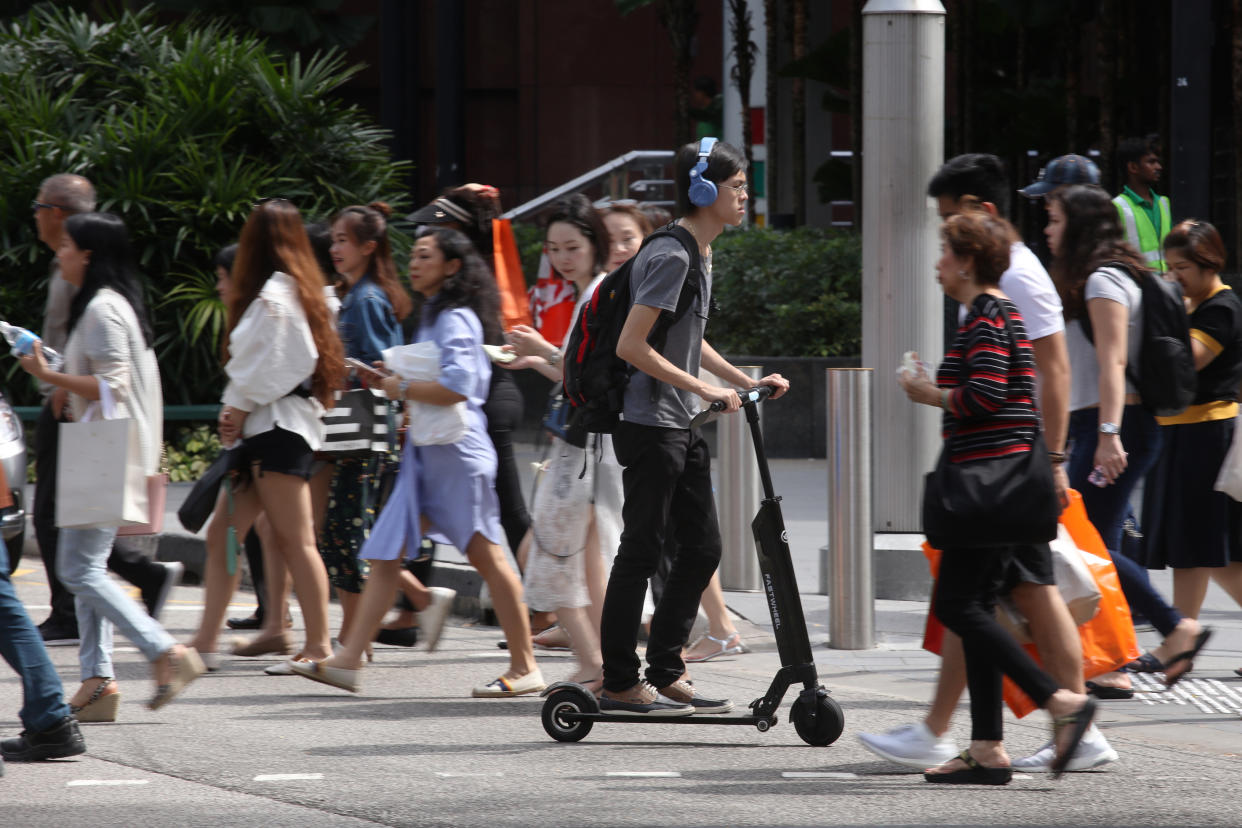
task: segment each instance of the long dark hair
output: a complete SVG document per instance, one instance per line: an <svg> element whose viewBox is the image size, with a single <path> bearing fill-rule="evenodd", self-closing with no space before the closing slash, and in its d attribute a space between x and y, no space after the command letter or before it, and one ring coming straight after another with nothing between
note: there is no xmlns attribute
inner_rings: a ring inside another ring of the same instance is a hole
<svg viewBox="0 0 1242 828"><path fill-rule="evenodd" d="M70 306L68 330L73 330L90 302L101 288L110 288L127 300L136 315L146 346L152 347L154 336L143 296L143 288L135 266L127 230L121 218L111 213L88 212L71 215L65 220L64 229L78 248L91 254L84 274L82 283Z"/></svg>
<svg viewBox="0 0 1242 828"><path fill-rule="evenodd" d="M284 199L272 199L257 204L243 228L232 273L235 297L229 309L224 354L227 360L227 338L272 274L277 271L288 274L297 284L298 295L319 356L312 378L312 392L325 408L332 407L335 390L341 386L345 373L343 348L323 296L323 280L299 212L292 203Z"/></svg>
<svg viewBox="0 0 1242 828"><path fill-rule="evenodd" d="M416 241L433 236L446 262L458 259L462 264L458 271L445 279L439 292L430 304L431 321L446 309L465 307L474 311L482 324L485 344L500 345L504 342L498 290L494 279L468 237L459 231L435 225L428 225L417 234ZM414 317L420 320L427 298L417 292L414 299Z"/></svg>
<svg viewBox="0 0 1242 828"><path fill-rule="evenodd" d="M1050 271L1062 300L1064 316L1068 321L1085 315L1084 287L1089 276L1109 261L1127 265L1133 273L1148 270L1147 264L1125 239L1117 210L1106 192L1096 185L1075 185L1053 191L1045 197L1048 203L1058 203L1066 216L1058 252L1054 257Z"/></svg>
<svg viewBox="0 0 1242 828"><path fill-rule="evenodd" d="M375 240L376 246L368 262L367 272L386 295L398 321L409 315L412 305L410 297L399 280L392 253L388 230L388 220L392 210L385 202L373 202L368 206L355 205L344 208L333 218L333 224L338 221L343 222L346 233L359 245ZM341 279L336 286L343 297L348 292L349 284Z"/></svg>

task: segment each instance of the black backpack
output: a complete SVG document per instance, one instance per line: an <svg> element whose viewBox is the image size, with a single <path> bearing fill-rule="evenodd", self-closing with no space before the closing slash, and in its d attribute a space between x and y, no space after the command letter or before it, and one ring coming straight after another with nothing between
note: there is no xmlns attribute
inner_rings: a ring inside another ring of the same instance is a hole
<svg viewBox="0 0 1242 828"><path fill-rule="evenodd" d="M1127 364L1127 376L1139 391L1143 407L1155 416L1171 416L1181 413L1192 403L1196 393L1198 379L1190 341L1188 317L1178 285L1144 269L1137 274L1126 263L1110 262L1102 266L1124 270L1141 288L1143 324L1138 366ZM1094 344L1093 329L1085 309L1081 321L1085 336Z"/></svg>
<svg viewBox="0 0 1242 828"><path fill-rule="evenodd" d="M588 433L612 433L620 419L625 391L634 368L616 355L616 348L631 306L631 275L637 254L604 278L593 296L584 306L576 323L570 332L563 368L563 383L565 395L573 407L571 426ZM656 239L670 236L677 239L689 253L690 265L674 311L662 311L646 341L659 352L663 350L670 327L687 313L699 293L699 281L702 265L697 242L683 226L672 223L648 236L643 243L644 248Z"/></svg>

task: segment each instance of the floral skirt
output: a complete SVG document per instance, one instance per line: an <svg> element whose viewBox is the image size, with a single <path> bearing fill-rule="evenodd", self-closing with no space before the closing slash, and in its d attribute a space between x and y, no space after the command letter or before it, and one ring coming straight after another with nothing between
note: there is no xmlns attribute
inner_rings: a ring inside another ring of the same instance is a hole
<svg viewBox="0 0 1242 828"><path fill-rule="evenodd" d="M398 464L384 455L374 454L367 457L348 457L336 461L336 469L330 487L325 523L319 538L318 548L332 585L345 592L360 593L369 572L369 562L358 557L358 553L369 534L378 513L382 482L386 476L395 474Z"/></svg>

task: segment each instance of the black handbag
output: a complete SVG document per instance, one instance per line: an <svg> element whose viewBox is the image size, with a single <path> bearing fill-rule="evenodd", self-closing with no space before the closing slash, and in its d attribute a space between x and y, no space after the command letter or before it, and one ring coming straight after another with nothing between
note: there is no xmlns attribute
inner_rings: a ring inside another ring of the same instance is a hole
<svg viewBox="0 0 1242 828"><path fill-rule="evenodd" d="M325 412L322 419L325 427L320 452L334 457L367 456L373 453L383 453L390 450L390 439L395 434L388 401L365 388L337 392L336 401L333 408Z"/></svg>
<svg viewBox="0 0 1242 828"><path fill-rule="evenodd" d="M215 510L220 487L224 477L234 470L238 461L239 453L233 449L225 449L213 462L196 482L178 510L178 518L187 531L197 533Z"/></svg>
<svg viewBox="0 0 1242 828"><path fill-rule="evenodd" d="M562 393L558 392L550 396L548 406L542 421L542 426L548 433L573 446L580 448L586 448L588 432L576 419L574 406Z"/></svg>
<svg viewBox="0 0 1242 828"><path fill-rule="evenodd" d="M1029 452L998 457L953 463L949 458L953 435L948 437L933 471L925 476L922 510L923 530L930 544L937 549L1010 545L1048 542L1056 538L1058 521L1061 511L1045 441L1038 432ZM1009 316L1001 309L1016 352L1016 339Z"/></svg>

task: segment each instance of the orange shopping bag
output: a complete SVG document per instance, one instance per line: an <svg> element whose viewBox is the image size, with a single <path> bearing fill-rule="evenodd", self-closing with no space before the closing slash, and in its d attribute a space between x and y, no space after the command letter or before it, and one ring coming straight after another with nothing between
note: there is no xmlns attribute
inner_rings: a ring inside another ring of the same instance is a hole
<svg viewBox="0 0 1242 828"><path fill-rule="evenodd" d="M1078 627L1083 651L1084 678L1090 678L1116 670L1140 655L1129 610L1115 568L1098 532L1088 519L1079 493L1072 489L1068 491L1070 502L1060 517L1080 551L1101 593L1099 609L1092 619ZM1004 680L1004 699L1016 716L1023 717L1038 707L1006 676ZM944 628L929 611L924 637L924 649L937 653L941 650ZM925 542L923 548L934 578L938 571L940 552ZM1024 648L1041 664L1039 655L1034 645L1028 644Z"/></svg>
<svg viewBox="0 0 1242 828"><path fill-rule="evenodd" d="M532 318L528 305L526 284L511 223L509 219L492 219L493 259L496 280L500 296L502 322L506 332L518 324L532 326Z"/></svg>

